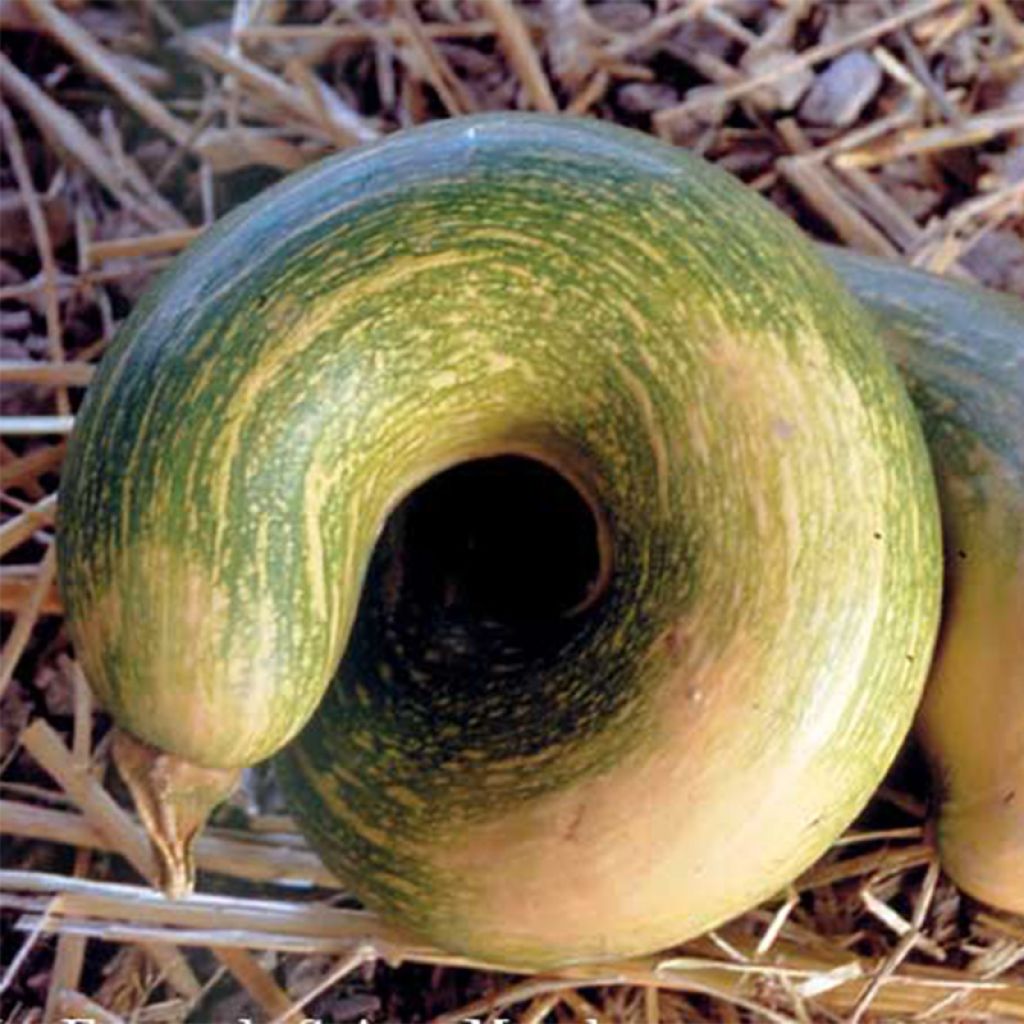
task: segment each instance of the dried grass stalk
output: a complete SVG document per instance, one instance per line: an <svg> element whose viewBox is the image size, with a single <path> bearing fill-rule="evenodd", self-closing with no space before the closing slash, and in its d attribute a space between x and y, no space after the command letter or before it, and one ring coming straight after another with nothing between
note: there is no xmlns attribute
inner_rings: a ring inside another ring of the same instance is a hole
<svg viewBox="0 0 1024 1024"><path fill-rule="evenodd" d="M56 570L56 557L55 548L51 545L44 556L40 566L38 575L18 612L12 629L0 655L0 699L13 677L14 671L23 653L40 614L44 596L54 581Z"/></svg>
<svg viewBox="0 0 1024 1024"><path fill-rule="evenodd" d="M82 362L68 362L46 363L26 360L22 361L0 360L0 379L9 383L20 382L52 387L84 387L90 382L95 372L95 366ZM4 477L6 486L7 476L5 472Z"/></svg>
<svg viewBox="0 0 1024 1024"><path fill-rule="evenodd" d="M252 881L286 883L335 889L339 884L312 851L246 835L231 839L208 831L196 839L195 852L197 865L201 870ZM82 815L11 801L0 801L0 833L68 845L84 849L117 852L119 847L111 842ZM140 840L145 840L141 827L132 823Z"/></svg>
<svg viewBox="0 0 1024 1024"><path fill-rule="evenodd" d="M0 104L0 121L3 136L7 142L9 158L28 214L32 232L40 261L45 300L44 309L51 360L59 364L65 360L57 290L57 270L49 228L33 183L19 132L5 105ZM69 415L71 411L69 396L62 385L57 392L57 414Z"/></svg>
<svg viewBox="0 0 1024 1024"><path fill-rule="evenodd" d="M482 8L495 24L499 39L511 65L522 82L533 106L542 112L554 113L558 111L558 105L529 34L516 8L504 0L481 0Z"/></svg>
<svg viewBox="0 0 1024 1024"><path fill-rule="evenodd" d="M839 54L872 41L900 27L949 5L954 0L922 0L843 38L811 47L787 60L771 66L761 73L726 87L699 93L682 102L659 111L654 117L659 129L669 128L688 114L702 108L731 102L762 87L779 81L795 73L823 62Z"/></svg>
<svg viewBox="0 0 1024 1024"><path fill-rule="evenodd" d="M8 92L31 117L39 130L55 148L72 160L82 165L122 205L150 227L158 231L167 226L165 211L152 209L135 194L128 176L113 161L76 117L45 94L0 52L0 88Z"/></svg>
<svg viewBox="0 0 1024 1024"><path fill-rule="evenodd" d="M18 614L33 600L37 581L40 575L39 567L35 565L5 565L0 572L0 611ZM38 616L62 614L63 607L54 583L52 581L47 588L44 584L38 610Z"/></svg>
<svg viewBox="0 0 1024 1024"><path fill-rule="evenodd" d="M419 59L420 70L437 93L451 116L476 112L477 104L425 29L412 0L397 0L397 8L403 20L409 44Z"/></svg>
<svg viewBox="0 0 1024 1024"><path fill-rule="evenodd" d="M0 435L28 437L64 435L70 433L74 422L73 416L50 415L16 415L14 416L0 416Z"/></svg>
<svg viewBox="0 0 1024 1024"><path fill-rule="evenodd" d="M111 53L75 21L61 11L59 7L48 0L19 0L31 14L59 43L91 72L104 82L147 122L170 138L179 146L187 147L192 139L192 127L174 115L134 78L127 73Z"/></svg>
<svg viewBox="0 0 1024 1024"><path fill-rule="evenodd" d="M0 871L0 890L34 894L8 897L8 905L36 915L58 895L62 898L43 931L67 930L115 941L160 940L219 948L226 946L273 949L287 952L348 953L360 946L372 948L391 962L405 960L492 969L499 967L422 946L369 913L323 906L201 895L170 902L148 889L29 872ZM779 940L771 963L753 960L754 942L742 932L725 931L729 943L743 959L733 963L717 961L706 955L635 959L588 967L569 967L551 975L580 985L615 984L712 994L765 1015L765 1009L743 996L749 980L788 977L802 983L816 982L821 990L815 996L823 1005L844 1013L854 1009L864 990L865 980L874 976L881 965L832 950L827 953L802 948L789 939ZM963 992L963 1011L984 1012L995 1006L1010 1020L1024 1020L1024 985L982 980L959 971L917 966L888 974L873 998L873 1008L882 1013L909 1014L925 1011L953 991ZM39 920L28 917L19 927L34 927ZM704 949L708 942L697 941L691 948Z"/></svg>
<svg viewBox="0 0 1024 1024"><path fill-rule="evenodd" d="M0 525L0 556L4 555L26 541L39 529L53 524L55 516L57 499L55 494L51 494L11 519Z"/></svg>

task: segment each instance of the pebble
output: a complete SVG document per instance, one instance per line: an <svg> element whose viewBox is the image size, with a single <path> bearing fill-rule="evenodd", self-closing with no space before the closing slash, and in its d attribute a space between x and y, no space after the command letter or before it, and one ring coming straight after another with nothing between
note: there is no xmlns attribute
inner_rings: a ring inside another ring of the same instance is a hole
<svg viewBox="0 0 1024 1024"><path fill-rule="evenodd" d="M802 67L782 77L760 87L751 94L751 98L757 106L770 111L783 110L792 110L814 80L814 75L809 69ZM740 63L750 77L756 77L788 63L792 60L792 53L773 50L767 50L746 54Z"/></svg>
<svg viewBox="0 0 1024 1024"><path fill-rule="evenodd" d="M616 95L620 106L629 113L638 114L648 113L677 103L680 98L678 91L672 86L666 83L631 82L619 88Z"/></svg>
<svg viewBox="0 0 1024 1024"><path fill-rule="evenodd" d="M841 56L831 63L825 71L817 76L799 110L801 120L811 124L834 127L846 127L854 123L864 108L878 91L882 80L882 72L876 61L864 50L855 50Z"/></svg>

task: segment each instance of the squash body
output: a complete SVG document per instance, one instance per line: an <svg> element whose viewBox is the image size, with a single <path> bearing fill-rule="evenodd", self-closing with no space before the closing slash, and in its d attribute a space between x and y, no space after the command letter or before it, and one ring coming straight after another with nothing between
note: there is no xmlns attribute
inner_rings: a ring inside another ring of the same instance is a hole
<svg viewBox="0 0 1024 1024"><path fill-rule="evenodd" d="M291 806L325 861L370 905L444 947L512 964L539 966L651 951L701 931L771 895L813 861L866 802L907 732L920 695L937 625L942 566L934 484L914 411L868 320L792 225L722 172L633 132L564 119L497 116L446 123L388 139L295 176L228 217L184 257L140 306L91 387L69 454L61 502L61 582L74 641L97 693L126 730L156 747L211 768L253 763L277 751L308 721L280 764ZM442 610L397 606L372 570L352 629L375 543L392 508L418 484L464 459L512 452L531 455L561 471L589 501L605 535L607 571L600 596L524 652L488 623L446 623Z"/></svg>
<svg viewBox="0 0 1024 1024"><path fill-rule="evenodd" d="M945 601L938 646L917 721L917 731L933 768L939 804L938 839L943 866L962 889L996 906L1024 915L1024 305L1013 298L846 252L833 251L826 258L852 292L875 316L890 355L901 371L920 416L938 484L944 537Z"/></svg>

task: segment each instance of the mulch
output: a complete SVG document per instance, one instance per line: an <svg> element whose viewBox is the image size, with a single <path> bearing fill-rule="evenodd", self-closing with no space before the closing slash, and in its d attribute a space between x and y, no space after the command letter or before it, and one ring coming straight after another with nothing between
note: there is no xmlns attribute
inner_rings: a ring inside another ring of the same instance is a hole
<svg viewBox="0 0 1024 1024"><path fill-rule="evenodd" d="M516 1022L1004 1021L1024 1019L1024 924L963 897L939 872L928 821L929 786L912 743L855 826L789 890L728 925L663 956L526 978L498 971L405 941L339 891L290 823L267 771L255 770L201 841L201 895L171 905L148 894L154 865L109 760L109 720L94 705L63 628L52 544L59 474L68 432L96 362L154 275L216 219L281 176L330 154L424 121L479 111L529 109L601 118L638 128L703 155L764 195L814 237L1024 296L1024 4L1010 0L582 0L90 0L0 0L0 468L2 660L0 671L0 829L3 833L0 1011L12 1023L85 1016L99 1021L370 1020L439 1022L506 1017Z"/></svg>

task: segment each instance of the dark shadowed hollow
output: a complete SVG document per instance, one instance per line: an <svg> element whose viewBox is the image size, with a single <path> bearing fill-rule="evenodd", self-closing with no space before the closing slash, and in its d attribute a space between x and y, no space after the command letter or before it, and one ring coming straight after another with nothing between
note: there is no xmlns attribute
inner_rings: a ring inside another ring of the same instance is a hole
<svg viewBox="0 0 1024 1024"><path fill-rule="evenodd" d="M488 618L520 631L568 617L591 596L600 571L597 524L589 506L571 482L540 461L515 454L466 461L433 477L411 493L391 516L384 537L389 550L400 553L402 598L424 607L446 607L459 618Z"/></svg>

